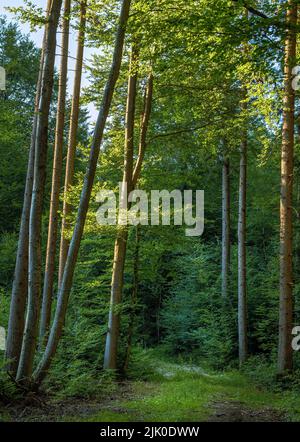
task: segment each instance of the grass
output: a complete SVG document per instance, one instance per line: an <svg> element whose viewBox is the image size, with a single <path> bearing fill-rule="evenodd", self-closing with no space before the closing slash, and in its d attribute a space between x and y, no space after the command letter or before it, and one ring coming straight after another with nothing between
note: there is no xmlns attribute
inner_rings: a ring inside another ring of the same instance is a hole
<svg viewBox="0 0 300 442"><path fill-rule="evenodd" d="M274 393L256 388L245 375L235 371L222 374L204 373L200 370L190 371L187 366L181 366L165 363L160 363L158 373L147 381L133 382L130 398L121 398L104 407L102 411L93 416L85 417L84 421L103 422L132 422L136 421L149 422L198 422L205 421L213 414L214 402L230 401L242 403L245 407L255 410L267 408L285 413L290 421L300 421L300 397L295 393L288 392L284 393Z"/></svg>

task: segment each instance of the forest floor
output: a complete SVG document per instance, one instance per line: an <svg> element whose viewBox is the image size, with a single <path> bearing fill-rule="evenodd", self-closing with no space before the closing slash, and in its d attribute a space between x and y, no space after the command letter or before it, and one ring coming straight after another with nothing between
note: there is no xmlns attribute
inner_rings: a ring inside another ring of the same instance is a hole
<svg viewBox="0 0 300 442"><path fill-rule="evenodd" d="M236 422L267 422L300 421L300 402L299 395L291 393L273 393L255 387L246 376L237 372L231 372L219 374L205 372L197 366L162 363L156 364L156 373L151 380L126 382L120 384L117 392L112 394L107 398L99 400L83 400L77 399L41 401L34 405L29 401L27 405L21 404L17 407L8 406L0 411L0 421L43 421L92 422Z"/></svg>

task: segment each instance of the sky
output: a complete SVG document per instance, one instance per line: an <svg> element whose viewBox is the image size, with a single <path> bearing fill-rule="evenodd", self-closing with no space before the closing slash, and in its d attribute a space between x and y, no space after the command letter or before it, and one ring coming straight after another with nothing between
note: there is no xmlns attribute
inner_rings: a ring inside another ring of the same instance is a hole
<svg viewBox="0 0 300 442"><path fill-rule="evenodd" d="M29 25L18 22L14 15L7 11L6 7L16 7L25 5L23 0L0 0L0 15L6 15L10 21L14 21L19 23L20 30L26 34L30 34L30 38L35 42L36 46L41 47L43 36L43 29L41 29L36 32L30 32L30 28ZM69 55L70 53L69 64L69 76L68 87L69 93L71 96L73 87L75 60L71 57L76 57L76 31L71 30L70 38ZM92 48L85 48L84 59L86 65L90 64L91 55L95 52ZM97 116L97 111L93 104L88 106L91 119L91 121L95 121ZM47 0L33 0L33 3L40 7L46 8ZM89 81L87 73L84 70L82 81L82 87L89 85ZM60 60L60 56L56 56L56 65L58 70ZM58 46L57 51L58 55L60 50ZM58 44L60 44L59 38L58 36Z"/></svg>

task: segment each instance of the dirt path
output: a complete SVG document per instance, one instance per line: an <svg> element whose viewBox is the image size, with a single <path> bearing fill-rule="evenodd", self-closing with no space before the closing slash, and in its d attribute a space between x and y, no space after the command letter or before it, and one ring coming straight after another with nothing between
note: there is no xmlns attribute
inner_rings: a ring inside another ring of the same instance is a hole
<svg viewBox="0 0 300 442"><path fill-rule="evenodd" d="M212 404L214 409L213 415L209 417L207 421L210 422L282 422L286 420L284 414L270 408L265 408L257 410L248 408L242 403L227 401L229 402L216 402Z"/></svg>

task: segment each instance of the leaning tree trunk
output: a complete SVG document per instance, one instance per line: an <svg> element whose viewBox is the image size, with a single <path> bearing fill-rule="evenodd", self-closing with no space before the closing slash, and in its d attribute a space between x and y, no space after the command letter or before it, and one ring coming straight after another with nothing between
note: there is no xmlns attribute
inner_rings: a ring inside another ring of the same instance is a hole
<svg viewBox="0 0 300 442"><path fill-rule="evenodd" d="M247 131L245 128L240 150L240 166L239 189L239 205L238 228L238 323L239 345L239 362L241 366L246 361L248 352L247 333L247 298L246 275L246 201L247 179ZM247 105L243 102L242 107L245 112Z"/></svg>
<svg viewBox="0 0 300 442"><path fill-rule="evenodd" d="M35 101L33 125L30 148L23 205L19 235L16 261L9 316L6 351L6 356L7 363L6 368L11 375L15 376L17 371L21 349L24 329L28 279L28 253L29 223L34 171L35 145L39 104L41 92L41 85L44 61L45 35L41 51L41 57L37 85ZM48 0L46 15L48 17L49 12L52 0Z"/></svg>
<svg viewBox="0 0 300 442"><path fill-rule="evenodd" d="M79 204L77 218L74 231L70 245L67 259L61 284L58 295L57 305L54 319L46 348L42 358L34 374L34 381L39 384L43 379L47 372L57 348L65 320L66 312L76 263L91 195L104 130L111 104L115 86L119 76L121 64L126 28L129 15L131 0L123 0L122 5L116 39L112 64L108 80L104 92L104 94L95 129L87 168Z"/></svg>
<svg viewBox="0 0 300 442"><path fill-rule="evenodd" d="M29 237L28 298L27 313L22 346L17 376L18 380L28 379L32 373L33 363L36 346L40 308L41 272L41 227L44 189L45 185L48 135L48 122L53 86L56 43L56 36L62 2L62 0L58 0L52 3L49 15L49 21L46 28L45 58L41 86L41 93L36 133L34 175L32 196L29 225Z"/></svg>
<svg viewBox="0 0 300 442"><path fill-rule="evenodd" d="M283 126L282 137L281 170L281 188L280 211L280 296L279 329L278 366L278 372L282 373L293 368L292 339L293 309L293 281L292 258L293 247L292 234L292 209L293 175L294 137L294 121L295 93L292 86L292 72L296 59L296 39L297 35L295 27L297 23L297 6L295 0L289 0L286 20L288 29L287 30L285 45L284 76Z"/></svg>
<svg viewBox="0 0 300 442"><path fill-rule="evenodd" d="M125 264L128 233L128 226L119 224L117 228L117 235L115 243L111 288L111 295L107 334L104 358L104 369L116 369L117 365L117 353L119 332L120 320L120 316L119 307L121 302L122 296L124 276L124 268ZM124 168L123 185L121 198L122 204L122 210L127 211L128 205L127 193L129 194L133 189L132 179L133 175L134 132L136 95L137 85L137 74L136 67L137 55L134 49L132 51L130 66L130 72L128 82L128 89L126 109L125 128L125 147Z"/></svg>
<svg viewBox="0 0 300 442"><path fill-rule="evenodd" d="M65 0L64 5L64 17L62 29L61 61L59 79L58 103L57 108L56 127L53 162L52 184L48 230L48 237L44 281L42 306L40 328L40 345L43 345L45 339L48 332L51 318L51 311L55 266L56 248L57 238L59 202L60 191L62 171L65 112L67 83L68 67L69 34L70 22L70 18L71 0Z"/></svg>
<svg viewBox="0 0 300 442"><path fill-rule="evenodd" d="M59 270L58 283L60 287L69 247L69 240L65 237L69 227L68 219L71 212L71 207L67 200L70 187L73 183L77 138L80 104L80 96L83 62L84 46L86 22L86 9L87 1L83 0L80 4L80 20L78 38L75 73L73 93L71 110L69 135L67 157L64 191L62 218L59 264Z"/></svg>
<svg viewBox="0 0 300 442"><path fill-rule="evenodd" d="M225 154L223 157L222 172L222 295L225 300L228 296L228 289L230 273L230 163L228 158Z"/></svg>

